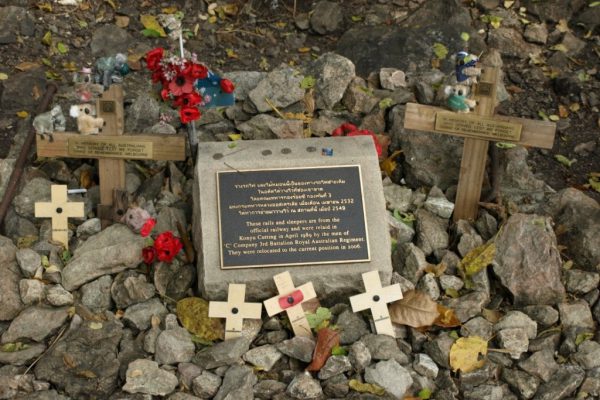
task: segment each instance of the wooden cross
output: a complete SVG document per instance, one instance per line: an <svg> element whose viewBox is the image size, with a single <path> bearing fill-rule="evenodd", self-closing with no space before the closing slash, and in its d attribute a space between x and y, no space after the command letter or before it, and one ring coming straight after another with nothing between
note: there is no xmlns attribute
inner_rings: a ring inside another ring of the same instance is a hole
<svg viewBox="0 0 600 400"><path fill-rule="evenodd" d="M124 134L124 124L123 91L121 85L111 85L96 102L97 117L103 118L105 123L99 135L82 135L72 132L54 132L52 136L53 140L45 139L38 134L36 142L38 155L45 157L94 158L99 160L100 202L98 213L104 227L119 219L127 209L115 209L112 204L123 195L114 191L125 189L125 159L171 160L185 160L185 137L181 135L152 135Z"/></svg>
<svg viewBox="0 0 600 400"><path fill-rule="evenodd" d="M262 303L249 303L245 302L245 284L230 284L228 290L228 295L227 302L217 302L211 301L209 304L209 310L208 315L212 318L226 318L225 333L225 340L232 339L241 336L244 319L261 319Z"/></svg>
<svg viewBox="0 0 600 400"><path fill-rule="evenodd" d="M354 312L370 309L373 317L377 334L384 334L395 337L394 329L389 314L387 303L393 302L402 298L402 292L399 284L382 287L378 271L371 271L362 274L363 281L367 292L350 297L351 306Z"/></svg>
<svg viewBox="0 0 600 400"><path fill-rule="evenodd" d="M406 109L404 127L408 129L465 137L454 214L454 221L462 219L472 220L476 219L484 176L489 141L501 141L522 145L549 149L553 146L556 127L555 123L513 117L493 115L496 104L496 89L499 76L499 69L492 67L484 67L479 82L475 87L474 93L477 104L474 114L460 114L436 107L408 103Z"/></svg>
<svg viewBox="0 0 600 400"><path fill-rule="evenodd" d="M84 202L68 202L66 185L51 185L51 202L39 202L35 203L35 216L38 218L51 218L52 230L52 240L61 243L68 249L68 217L84 217Z"/></svg>
<svg viewBox="0 0 600 400"><path fill-rule="evenodd" d="M311 329L303 309L302 303L317 297L311 282L306 283L297 288L294 285L290 273L287 271L274 276L274 279L279 295L264 301L265 308L269 317L285 311L288 317L295 335L312 337Z"/></svg>

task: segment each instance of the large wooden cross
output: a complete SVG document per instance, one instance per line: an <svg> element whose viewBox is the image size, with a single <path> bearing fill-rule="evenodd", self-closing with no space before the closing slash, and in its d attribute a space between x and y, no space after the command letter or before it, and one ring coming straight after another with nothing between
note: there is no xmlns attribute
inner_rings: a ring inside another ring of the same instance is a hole
<svg viewBox="0 0 600 400"><path fill-rule="evenodd" d="M72 132L53 132L51 141L38 135L36 140L38 156L49 157L90 158L99 159L100 201L98 212L104 226L120 219L126 210L113 208L113 203L119 203L118 199L122 197L122 192L125 188L125 159L171 160L185 160L185 138L181 135L158 135L124 134L124 124L123 91L121 85L111 85L96 102L96 109L98 117L103 118L105 123L99 135L82 135Z"/></svg>
<svg viewBox="0 0 600 400"><path fill-rule="evenodd" d="M242 336L243 322L244 319L261 319L262 304L245 302L245 284L229 284L228 293L228 297L226 302L221 302L213 301L209 302L209 308L208 315L212 318L226 318L225 331L225 340L236 338Z"/></svg>
<svg viewBox="0 0 600 400"><path fill-rule="evenodd" d="M498 141L549 149L553 146L556 127L555 123L513 117L493 115L496 104L496 89L499 77L499 68L484 67L478 84L476 84L474 92L477 105L473 114L456 113L437 107L408 103L406 109L404 127L408 129L465 137L454 214L454 221L462 219L473 220L477 218L478 208L484 176L489 141Z"/></svg>

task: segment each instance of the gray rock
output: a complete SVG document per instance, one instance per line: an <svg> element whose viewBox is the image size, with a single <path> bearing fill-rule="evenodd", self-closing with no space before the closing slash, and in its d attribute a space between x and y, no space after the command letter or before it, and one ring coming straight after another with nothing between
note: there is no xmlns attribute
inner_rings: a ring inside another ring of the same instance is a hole
<svg viewBox="0 0 600 400"><path fill-rule="evenodd" d="M22 95L25 93L33 93L34 90L44 91L46 78L45 78L43 68L38 68L29 71L11 74L10 79L2 82L3 89L0 99L0 106L4 110L12 110L33 109L37 101L32 95ZM50 193L48 190L48 199Z"/></svg>
<svg viewBox="0 0 600 400"><path fill-rule="evenodd" d="M19 283L19 290L21 297L22 302L26 305L30 305L39 303L43 300L44 296L44 285L41 281L34 279L22 279Z"/></svg>
<svg viewBox="0 0 600 400"><path fill-rule="evenodd" d="M502 379L508 383L511 388L519 394L525 399L529 399L533 397L539 386L540 380L537 378L528 374L528 373L519 370L513 369L502 369Z"/></svg>
<svg viewBox="0 0 600 400"><path fill-rule="evenodd" d="M235 86L235 95L237 101L245 101L247 97L249 92L256 87L261 80L264 79L267 74L263 72L251 71L232 71L224 74L223 77L233 82Z"/></svg>
<svg viewBox="0 0 600 400"><path fill-rule="evenodd" d="M130 363L127 370L126 381L123 390L130 393L142 393L157 396L164 396L173 392L179 383L177 377L170 372L159 368L158 363L151 360L139 359Z"/></svg>
<svg viewBox="0 0 600 400"><path fill-rule="evenodd" d="M600 282L600 274L592 272L589 272L575 269L571 269L564 272L565 287L569 293L580 295L587 293L596 288Z"/></svg>
<svg viewBox="0 0 600 400"><path fill-rule="evenodd" d="M534 353L528 358L519 362L519 367L528 373L539 378L544 382L548 382L552 377L559 367L554 358L554 353L552 349L545 349Z"/></svg>
<svg viewBox="0 0 600 400"><path fill-rule="evenodd" d="M486 384L469 389L464 392L464 400L501 400L505 398L503 389L499 386Z"/></svg>
<svg viewBox="0 0 600 400"><path fill-rule="evenodd" d="M249 349L250 342L244 336L219 343L201 350L195 355L192 361L195 364L206 369L210 369L233 364L239 360Z"/></svg>
<svg viewBox="0 0 600 400"><path fill-rule="evenodd" d="M155 228L155 232L162 232L167 231L177 232L177 226L178 222L182 226L186 226L187 224L185 213L182 209L173 207L164 207L160 210ZM169 176L177 182L172 184L172 186L176 185L185 180L180 171L169 162L170 167L169 172ZM178 190L179 195L184 195L181 189ZM175 193L177 190L174 190Z"/></svg>
<svg viewBox="0 0 600 400"><path fill-rule="evenodd" d="M15 212L20 216L28 218L34 218L34 204L37 202L45 202L50 201L50 189L52 182L44 178L37 177L30 180L26 183L21 191L14 199Z"/></svg>
<svg viewBox="0 0 600 400"><path fill-rule="evenodd" d="M303 124L301 120L285 120L280 118L276 118L266 114L259 114L248 121L244 122L237 127L242 133L244 139L273 139L278 138L282 139L291 138L303 138Z"/></svg>
<svg viewBox="0 0 600 400"><path fill-rule="evenodd" d="M335 355L328 358L325 364L319 372L318 377L321 380L325 380L348 371L352 370L352 366L348 357L346 356L335 356Z"/></svg>
<svg viewBox="0 0 600 400"><path fill-rule="evenodd" d="M158 102L154 97L145 94L136 98L133 104L127 108L125 122L125 132L142 132L154 125L159 120L160 110Z"/></svg>
<svg viewBox="0 0 600 400"><path fill-rule="evenodd" d="M120 273L115 277L114 281L110 287L110 294L118 309L124 309L130 306L147 300L153 297L155 293L154 285L148 282L146 276L133 271L129 270Z"/></svg>
<svg viewBox="0 0 600 400"><path fill-rule="evenodd" d="M91 237L76 249L73 257L62 271L63 280L62 284L67 290L71 291L92 280L103 275L120 272L126 269L135 267L142 262L142 250L145 245L145 238L136 234L123 224L113 224L98 234Z"/></svg>
<svg viewBox="0 0 600 400"><path fill-rule="evenodd" d="M594 330L595 325L590 308L588 303L583 300L579 300L572 303L562 303L558 305L560 319L563 329L563 330L578 329L584 329Z"/></svg>
<svg viewBox="0 0 600 400"><path fill-rule="evenodd" d="M543 305L538 306L534 305L530 306L526 306L521 310L536 322L543 327L551 326L557 322L559 318L559 314L557 310L551 306Z"/></svg>
<svg viewBox="0 0 600 400"><path fill-rule="evenodd" d="M600 344L596 341L590 340L586 340L578 346L577 352L572 358L581 365L584 369L589 370L595 368L600 367Z"/></svg>
<svg viewBox="0 0 600 400"><path fill-rule="evenodd" d="M197 377L193 379L192 384L193 390L196 395L202 398L211 398L216 395L222 382L222 378L214 373L207 371L202 371Z"/></svg>
<svg viewBox="0 0 600 400"><path fill-rule="evenodd" d="M528 349L529 341L527 333L525 329L519 328L509 328L501 330L497 334L497 340L501 348L508 350L510 354L513 359L519 359L522 353L526 352Z"/></svg>
<svg viewBox="0 0 600 400"><path fill-rule="evenodd" d="M585 373L580 367L564 363L548 382L543 383L538 389L534 398L534 400L561 400L566 398L573 393L580 386L584 379Z"/></svg>
<svg viewBox="0 0 600 400"><path fill-rule="evenodd" d="M478 218L475 222L475 226L477 230L484 240L488 240L496 234L498 230L498 223L494 217L484 210L480 210Z"/></svg>
<svg viewBox="0 0 600 400"><path fill-rule="evenodd" d="M523 35L525 39L529 42L537 44L546 44L548 39L548 30L546 24L543 23L539 24L532 23L534 24L527 24Z"/></svg>
<svg viewBox="0 0 600 400"><path fill-rule="evenodd" d="M488 321L484 318L480 316L471 319L464 323L461 328L461 336L467 337L470 336L478 336L487 339L491 338L493 334L493 324Z"/></svg>
<svg viewBox="0 0 600 400"><path fill-rule="evenodd" d="M567 31L564 35L561 43L566 49L566 55L572 57L580 54L586 46L586 42L580 39L571 32Z"/></svg>
<svg viewBox="0 0 600 400"><path fill-rule="evenodd" d="M429 105L433 104L434 99L435 95L434 91L431 85L426 82L422 81L418 81L414 86L416 98L419 103Z"/></svg>
<svg viewBox="0 0 600 400"><path fill-rule="evenodd" d="M411 202L413 194L412 190L410 188L392 183L383 186L383 190L387 205L389 209L397 210L400 212L407 212L411 206Z"/></svg>
<svg viewBox="0 0 600 400"><path fill-rule="evenodd" d="M339 374L323 382L322 384L324 395L328 398L346 398L350 390L349 381L344 374Z"/></svg>
<svg viewBox="0 0 600 400"><path fill-rule="evenodd" d="M342 100L343 105L353 114L360 113L367 114L378 104L379 100L374 94L372 90L368 88L365 80L359 77L354 77L348 86Z"/></svg>
<svg viewBox="0 0 600 400"><path fill-rule="evenodd" d="M125 324L141 331L148 329L150 326L152 316L155 315L162 319L169 312L158 298L153 298L144 302L133 305L127 308L123 316L123 321Z"/></svg>
<svg viewBox="0 0 600 400"><path fill-rule="evenodd" d="M73 304L73 295L69 292L64 289L61 285L58 284L47 287L46 294L46 299L48 303L54 306L59 307Z"/></svg>
<svg viewBox="0 0 600 400"><path fill-rule="evenodd" d="M261 370L270 371L273 366L280 360L283 355L275 346L271 345L266 345L262 346L256 347L247 352L243 355L243 359L247 362L261 369Z"/></svg>
<svg viewBox="0 0 600 400"><path fill-rule="evenodd" d="M200 398L183 392L178 392L171 394L168 398L168 400L201 400Z"/></svg>
<svg viewBox="0 0 600 400"><path fill-rule="evenodd" d="M533 210L532 206L527 204L543 201L546 195L552 192L542 180L538 179L532 171L527 161L528 153L526 149L522 147L518 147L500 152L499 162L501 167L498 173L499 187L506 199L514 202L520 205L524 209Z"/></svg>
<svg viewBox="0 0 600 400"><path fill-rule="evenodd" d="M6 7L0 7L0 45L5 44L17 43L17 36L33 36L35 23L32 16L26 9L26 8L14 6L8 6Z"/></svg>
<svg viewBox="0 0 600 400"><path fill-rule="evenodd" d="M143 130L147 133L154 134L176 134L177 132L176 128L170 124L163 121L160 121L150 127ZM127 189L128 193L133 193L139 186L135 185L129 186L130 182L130 178L127 178L127 185L128 183ZM169 397L172 398L173 396ZM136 178L131 178L134 179Z"/></svg>
<svg viewBox="0 0 600 400"><path fill-rule="evenodd" d="M456 226L457 234L460 238L457 247L458 252L463 258L471 251L476 248L480 246L484 243L483 239L479 236L474 228L465 220L462 220L457 222Z"/></svg>
<svg viewBox="0 0 600 400"><path fill-rule="evenodd" d="M382 88L390 90L394 90L401 87L406 87L406 77L404 72L395 68L381 68L379 74L379 81Z"/></svg>
<svg viewBox="0 0 600 400"><path fill-rule="evenodd" d="M493 29L489 31L488 44L492 47L497 48L503 56L514 57L523 59L527 57L528 54L535 53L538 49L538 47L530 43L525 42L520 32L511 28L501 27L497 29Z"/></svg>
<svg viewBox="0 0 600 400"><path fill-rule="evenodd" d="M464 287L464 283L463 280L456 276L452 275L444 275L446 274L439 276L440 287L441 285L442 290L446 291L449 289L459 291Z"/></svg>
<svg viewBox="0 0 600 400"><path fill-rule="evenodd" d="M122 53L126 54L129 46L132 40L131 36L127 32L127 31L111 24L105 24L107 25L102 25L95 29L93 33L90 46L91 46L92 55L96 57L113 56L117 53Z"/></svg>
<svg viewBox="0 0 600 400"><path fill-rule="evenodd" d="M514 305L547 304L555 304L561 301L565 295L565 290L560 278L561 262L555 236L549 220L546 218L533 215L516 214L511 216L496 240L496 255L493 267L495 273L500 279L502 284L514 295Z"/></svg>
<svg viewBox="0 0 600 400"><path fill-rule="evenodd" d="M111 309L112 307L112 303L110 291L113 280L110 275L106 275L86 284L81 287L81 303L95 312L99 312Z"/></svg>
<svg viewBox="0 0 600 400"><path fill-rule="evenodd" d="M412 243L405 243L397 248L393 255L393 265L394 271L398 272L401 276L405 278L414 284L416 284L420 278L424 273L425 269L429 264L426 260L423 251Z"/></svg>
<svg viewBox="0 0 600 400"><path fill-rule="evenodd" d="M444 299L442 302L445 306L453 309L458 319L462 322L464 322L472 318L481 313L481 311L489 302L489 294L482 291L475 291L457 298L452 298Z"/></svg>
<svg viewBox="0 0 600 400"><path fill-rule="evenodd" d="M388 226L391 237L396 240L396 244L399 245L411 242L415 234L414 228L408 224L400 221L393 216L393 215L388 213L387 218Z"/></svg>
<svg viewBox="0 0 600 400"><path fill-rule="evenodd" d="M437 301L441 295L439 286L437 282L434 274L430 273L425 273L421 278L417 284L416 289L428 295L432 300Z"/></svg>
<svg viewBox="0 0 600 400"><path fill-rule="evenodd" d="M250 367L245 366L233 365L228 369L223 378L223 382L219 390L213 399L214 400L253 400L253 386L257 383L257 378Z"/></svg>
<svg viewBox="0 0 600 400"><path fill-rule="evenodd" d="M24 349L17 351L10 352L0 351L0 364L7 364L13 365L20 366L28 364L45 351L47 345L37 343L26 344Z"/></svg>
<svg viewBox="0 0 600 400"><path fill-rule="evenodd" d="M360 339L369 350L370 353L373 360L387 360L392 359L403 365L409 364L408 356L401 351L395 339L390 336L386 335L367 334Z"/></svg>
<svg viewBox="0 0 600 400"><path fill-rule="evenodd" d="M260 380L253 388L255 398L267 400L272 399L276 395L285 392L288 384L274 380L268 379Z"/></svg>
<svg viewBox="0 0 600 400"><path fill-rule="evenodd" d="M12 260L14 260L14 251L16 249L10 240L0 237L0 303L3 305L0 308L0 321L5 321L14 319L24 306L21 300L19 288L19 283L21 279L21 274L16 262L14 261L8 261L10 252L13 254Z"/></svg>
<svg viewBox="0 0 600 400"><path fill-rule="evenodd" d="M427 256L437 250L447 249L449 242L449 238L447 230L448 221L442 219L423 209L420 209L415 213L416 219L417 245L423 252Z"/></svg>
<svg viewBox="0 0 600 400"><path fill-rule="evenodd" d="M587 372L586 377L579 389L579 393L586 393L592 396L600 396L600 369L597 368Z"/></svg>
<svg viewBox="0 0 600 400"><path fill-rule="evenodd" d="M454 208L454 204L446 199L442 191L438 187L433 187L429 193L428 197L424 204L425 209L436 215L445 219L449 219L453 212Z"/></svg>
<svg viewBox="0 0 600 400"><path fill-rule="evenodd" d="M154 281L154 285L156 289L161 295L166 296L175 300L179 300L188 296L187 292L196 282L196 270L194 266L188 264L182 265L176 261L170 264L164 263L159 263L155 264Z"/></svg>
<svg viewBox="0 0 600 400"><path fill-rule="evenodd" d="M311 338L300 336L296 336L291 339L286 340L276 345L277 349L284 354L295 359L309 363L312 359L313 353L315 346L315 342Z"/></svg>
<svg viewBox="0 0 600 400"><path fill-rule="evenodd" d="M504 329L514 328L518 328L522 329L526 332L529 339L534 339L537 335L537 326L536 322L532 320L529 316L519 311L514 310L510 311L499 320L494 326L494 331L497 332Z"/></svg>
<svg viewBox="0 0 600 400"><path fill-rule="evenodd" d="M437 377L439 370L438 366L435 363L428 355L421 353L416 355L412 365L414 370L423 376L433 379Z"/></svg>
<svg viewBox="0 0 600 400"><path fill-rule="evenodd" d="M318 116L311 121L310 124L311 133L316 136L323 137L331 134L332 131L340 126L340 125L346 121L334 113L329 113L326 111L321 111Z"/></svg>
<svg viewBox="0 0 600 400"><path fill-rule="evenodd" d="M312 378L307 372L306 374L300 374L295 377L287 387L286 393L293 398L301 400L316 399L320 398L323 394L322 388L318 381Z"/></svg>
<svg viewBox="0 0 600 400"><path fill-rule="evenodd" d="M186 329L177 327L179 328L168 329L160 333L157 338L155 344L155 361L161 364L171 364L182 363L191 361L195 353L195 346L192 341L190 333Z"/></svg>
<svg viewBox="0 0 600 400"><path fill-rule="evenodd" d="M358 342L353 343L349 351L348 357L355 371L360 373L370 364L372 359L371 354L367 346L361 341L356 341Z"/></svg>
<svg viewBox="0 0 600 400"><path fill-rule="evenodd" d="M80 322L71 325L71 329L67 333L35 366L35 376L39 379L48 381L73 398L93 397L98 398L108 398L117 388L117 383L119 368L119 362L117 358L117 349L122 336L122 324L107 313L108 320L99 323L94 321L83 321L76 315L72 320Z"/></svg>
<svg viewBox="0 0 600 400"><path fill-rule="evenodd" d="M413 380L408 370L400 365L395 361L390 359L386 361L380 361L373 366L366 369L364 377L365 381L369 383L376 384L384 388L388 392L399 398L403 398L413 383Z"/></svg>
<svg viewBox="0 0 600 400"><path fill-rule="evenodd" d="M29 248L19 249L16 254L16 258L20 268L24 276L28 278L32 278L36 273L41 266L41 256L35 251Z"/></svg>
<svg viewBox="0 0 600 400"><path fill-rule="evenodd" d="M302 100L304 96L304 90L300 88L300 84L304 76L298 74L291 68L285 68L270 72L257 86L248 93L249 99L256 108L259 113L272 111L271 107L265 100L267 97L275 107L284 108Z"/></svg>
<svg viewBox="0 0 600 400"><path fill-rule="evenodd" d="M337 103L341 101L348 86L355 76L355 70L354 65L350 60L335 53L325 53L312 63L310 70L311 75L316 78L315 91L316 109L326 109L331 110ZM317 9L324 3L329 2L322 2L317 5ZM325 18L331 19L331 14ZM336 3L330 3L338 7Z"/></svg>
<svg viewBox="0 0 600 400"><path fill-rule="evenodd" d="M179 378L183 386L188 389L191 389L193 384L193 380L200 375L203 371L203 369L196 365L192 363L179 363L177 367L178 371Z"/></svg>
<svg viewBox="0 0 600 400"><path fill-rule="evenodd" d="M7 330L2 336L2 343L14 342L20 339L30 339L38 342L42 341L55 332L64 324L68 317L68 308L52 308L41 306L32 306L22 311L12 322Z"/></svg>
<svg viewBox="0 0 600 400"><path fill-rule="evenodd" d="M337 3L323 0L318 2L313 11L310 18L310 27L316 32L322 35L332 33L340 29L343 19L343 12L342 7Z"/></svg>
<svg viewBox="0 0 600 400"><path fill-rule="evenodd" d="M430 341L425 343L423 346L425 353L431 357L437 364L443 368L450 369L449 360L449 356L450 350L455 340L451 337L445 332L441 332L438 336L434 338Z"/></svg>
<svg viewBox="0 0 600 400"><path fill-rule="evenodd" d="M369 332L366 322L359 315L348 310L346 310L337 317L336 324L340 333L340 344L345 345L354 343L361 337Z"/></svg>

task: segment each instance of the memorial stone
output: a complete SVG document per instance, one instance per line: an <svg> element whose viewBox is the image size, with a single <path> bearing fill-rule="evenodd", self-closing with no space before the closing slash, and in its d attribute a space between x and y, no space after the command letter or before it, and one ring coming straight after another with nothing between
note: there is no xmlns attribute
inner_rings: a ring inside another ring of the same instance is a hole
<svg viewBox="0 0 600 400"><path fill-rule="evenodd" d="M210 300L226 300L228 284L233 283L245 284L247 300L264 300L278 293L272 277L288 270L298 286L311 281L321 301L330 297L338 298L358 293L362 288L362 273L378 269L384 285L389 284L391 277L390 241L386 223L386 210L377 155L372 137L352 137L199 143L194 192L194 235L198 258L199 290Z"/></svg>

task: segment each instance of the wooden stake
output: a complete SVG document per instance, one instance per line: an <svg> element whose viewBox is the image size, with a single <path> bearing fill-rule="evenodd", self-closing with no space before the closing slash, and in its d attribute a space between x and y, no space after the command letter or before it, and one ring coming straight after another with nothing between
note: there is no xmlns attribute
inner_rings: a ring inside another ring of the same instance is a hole
<svg viewBox="0 0 600 400"><path fill-rule="evenodd" d="M226 318L225 333L225 340L232 339L241 336L244 319L261 319L262 303L249 303L245 302L245 284L229 284L227 302L209 302L209 317L214 318Z"/></svg>
<svg viewBox="0 0 600 400"><path fill-rule="evenodd" d="M41 202L35 203L35 216L39 218L52 218L52 240L61 243L68 249L68 217L84 217L84 202L68 202L67 195L67 185L51 185L51 202Z"/></svg>
<svg viewBox="0 0 600 400"><path fill-rule="evenodd" d="M310 326L303 310L302 303L317 297L311 282L306 283L296 288L293 283L290 273L287 271L274 276L274 279L279 295L264 301L265 308L269 317L285 311L286 312L295 335L302 336L312 337Z"/></svg>
<svg viewBox="0 0 600 400"><path fill-rule="evenodd" d="M363 281L367 292L350 297L351 306L354 312L370 309L373 317L377 334L384 334L395 337L394 329L390 318L387 304L393 302L402 298L402 292L399 284L382 287L378 271L371 271L362 274Z"/></svg>

